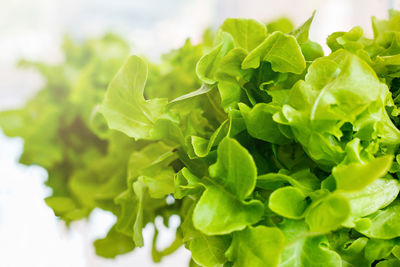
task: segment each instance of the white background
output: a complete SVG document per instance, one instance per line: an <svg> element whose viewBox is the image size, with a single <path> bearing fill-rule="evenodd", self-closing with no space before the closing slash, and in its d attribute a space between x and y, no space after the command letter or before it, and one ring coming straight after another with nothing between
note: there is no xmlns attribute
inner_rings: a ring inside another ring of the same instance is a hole
<svg viewBox="0 0 400 267"><path fill-rule="evenodd" d="M10 1L0 0L0 110L19 107L40 88L43 82L40 76L33 71L16 69L15 64L20 58L53 62L62 61L62 55L59 49L63 33L68 33L79 39L91 36L98 36L109 30L119 33L132 43L132 53L144 54L154 60L158 60L160 54L174 48L181 46L187 37L191 37L194 42L198 41L204 28L208 26L216 27L227 17L251 17L266 21L285 15L292 19L298 25L309 17L314 9L318 10L311 32L311 39L323 43L328 34L340 30L349 30L352 26L360 25L366 30L366 35L371 35L370 18L373 14L380 18L387 18L386 10L390 6L399 7L398 1L374 0L296 0L269 1L265 0L146 0L14 0ZM43 200L51 192L43 184L47 175L43 169L37 166L23 166L16 163L22 151L23 141L17 138L12 139L5 137L0 131L0 266L9 267L80 267L171 266L175 267L186 266L191 254L183 248L157 265L152 263L150 257L150 250L152 227L145 227L145 247L127 255L120 256L113 260L106 260L95 256L91 243L95 239L104 235L115 220L112 215L97 209L89 219L73 223L70 229L66 228L63 223L58 221ZM173 229L164 229L162 241L164 246L173 239ZM171 224L177 226L177 219Z"/></svg>

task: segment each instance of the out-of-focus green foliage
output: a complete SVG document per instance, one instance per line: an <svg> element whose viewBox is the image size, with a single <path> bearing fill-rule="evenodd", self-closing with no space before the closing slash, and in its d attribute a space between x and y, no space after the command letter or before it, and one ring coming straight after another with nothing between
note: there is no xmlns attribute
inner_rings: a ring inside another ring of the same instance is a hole
<svg viewBox="0 0 400 267"><path fill-rule="evenodd" d="M20 61L22 66L35 68L45 77L45 86L21 109L2 112L0 116L0 121L3 131L9 136L21 136L24 140L24 151L19 161L25 165L36 164L44 167L48 172L48 177L47 185L52 188L52 195L46 199L46 203L53 208L55 214L68 222L74 220L86 217L92 209L98 206L117 213L118 208L112 200L123 191L126 174L126 166L129 155L129 149L134 149L137 145L124 135L114 132L105 137L96 134L95 126L92 122L93 110L103 97L108 84L126 58L129 53L129 47L126 42L116 36L109 34L102 38L89 40L83 44L74 43L69 37L64 40L63 47L65 59L62 63L54 65L34 62ZM122 146L128 149L121 150Z"/></svg>

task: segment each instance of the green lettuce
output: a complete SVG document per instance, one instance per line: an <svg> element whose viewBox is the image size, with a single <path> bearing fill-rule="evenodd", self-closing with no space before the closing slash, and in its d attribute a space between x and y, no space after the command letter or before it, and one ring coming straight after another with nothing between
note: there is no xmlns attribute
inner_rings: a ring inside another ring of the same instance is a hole
<svg viewBox="0 0 400 267"><path fill-rule="evenodd" d="M400 13L392 11L389 20L373 19L374 38L365 38L359 26L347 32L335 32L328 37L327 44L332 52L325 56L320 45L309 39L309 31L315 14L296 30L288 19L280 19L267 24L250 19L227 19L215 33L206 32L201 43L193 46L188 40L183 47L164 56L161 64L155 65L138 56L127 57L126 44L114 36L90 41L82 47L66 42L67 61L59 66L33 65L43 72L48 81L46 87L22 109L0 113L0 124L8 136L22 136L25 140L25 149L20 161L25 164L39 164L49 171L48 185L53 188L53 194L46 201L61 218L68 222L85 217L96 207L113 212L118 219L106 236L94 242L97 253L105 257L114 257L144 245L142 229L160 217L167 227L170 216L177 215L180 219L175 241L162 251L157 250L158 228L154 234L152 257L157 262L183 245L193 253L189 266L279 266L283 267L336 266L397 266L400 261L400 211L399 192L400 96ZM108 45L119 47L117 52L107 49ZM97 53L104 50L114 53ZM84 57L89 51L92 57Z"/></svg>

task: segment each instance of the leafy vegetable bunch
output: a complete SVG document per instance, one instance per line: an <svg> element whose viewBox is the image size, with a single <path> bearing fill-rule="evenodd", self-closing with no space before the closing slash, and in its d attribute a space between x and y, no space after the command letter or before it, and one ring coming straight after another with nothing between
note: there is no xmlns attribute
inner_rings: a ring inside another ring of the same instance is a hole
<svg viewBox="0 0 400 267"><path fill-rule="evenodd" d="M19 62L22 67L32 67L39 71L45 79L45 86L22 108L0 112L0 125L5 134L12 137L18 136L24 138L24 150L20 160L21 164L30 165L35 164L44 167L48 173L47 185L52 189L52 194L45 200L57 216L68 223L87 217L95 207L110 211L119 216L125 212L123 207L124 197L122 193L126 190L129 158L134 151L140 151L150 142L146 141L136 141L117 131L108 130L103 118L98 114L98 106L103 100L108 84L129 55L130 51L129 45L122 39L112 34L108 34L101 38L89 40L82 44L73 41L67 36L63 42L64 62L57 64L49 64L25 61ZM211 36L209 32L205 32L203 44L194 46L188 40L182 48L164 55L161 65L149 65L149 81L145 93L150 97L169 97L173 99L202 85L196 78L195 66ZM97 253L105 257L110 257L131 251L135 246L131 237L132 233L116 231L113 227L106 239L95 242ZM160 199L152 202L157 207L151 221L158 215L168 214L170 208L165 201Z"/></svg>
<svg viewBox="0 0 400 267"><path fill-rule="evenodd" d="M80 57L68 55L65 65L47 67L48 85L22 110L4 112L0 116L4 131L11 136L22 136L25 140L25 150L21 160L24 164L40 164L49 170L49 184L53 189L53 195L46 201L66 222L84 217L96 206L111 211L117 216L117 221L105 238L95 242L97 253L106 257L113 257L143 245L142 228L160 216L167 226L171 215L178 215L181 220L174 243L163 251L157 250L157 228L153 244L153 257L156 262L183 244L192 252L191 266L305 266L396 266L400 264L400 210L398 173L400 169L399 95L400 81L400 14L391 10L389 20L372 19L374 39L365 38L360 27L330 35L327 42L333 53L325 57L319 44L309 40L308 33L313 17L294 31L288 21L280 20L266 25L251 19L227 19L212 38L206 34L204 43L194 46L189 43L165 56L162 64L149 66L138 56L130 56L110 82L102 104L97 107L108 79L117 70L110 67L108 53L92 53L90 57L82 56L75 68L72 60ZM119 49L109 49L116 66L127 52L119 40ZM101 75L102 66L108 70Z"/></svg>
<svg viewBox="0 0 400 267"><path fill-rule="evenodd" d="M5 111L0 114L0 123L4 132L10 136L21 136L24 140L24 150L19 162L27 165L36 164L45 168L49 174L47 184L53 191L51 196L46 199L47 204L52 207L56 215L67 221L79 219L87 216L92 209L98 205L107 209L111 209L113 205L113 198L123 190L117 181L123 181L126 172L120 167L126 165L126 158L129 154L120 150L121 146L131 146L133 142L121 134L115 133L107 139L96 135L94 125L91 121L92 111L95 106L103 97L109 81L124 61L129 52L129 46L116 36L109 34L98 40L90 40L82 45L75 44L70 38L65 38L63 45L65 59L63 63L52 65L34 62L21 61L20 65L37 69L45 78L46 82L44 88L21 109Z"/></svg>

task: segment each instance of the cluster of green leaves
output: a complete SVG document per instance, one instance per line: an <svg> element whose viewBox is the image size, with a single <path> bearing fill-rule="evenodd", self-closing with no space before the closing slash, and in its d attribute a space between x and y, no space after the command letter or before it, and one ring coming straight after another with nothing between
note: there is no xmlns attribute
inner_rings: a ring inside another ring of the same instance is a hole
<svg viewBox="0 0 400 267"><path fill-rule="evenodd" d="M81 66L74 71L70 62L52 69L57 75L55 81L47 74L48 86L22 110L1 113L1 120L6 121L5 132L11 136L24 136L26 149L20 161L26 164L40 164L49 170L49 184L55 192L46 202L66 221L86 217L95 206L112 211L118 220L105 238L95 242L97 253L106 257L113 257L143 245L142 228L159 216L167 226L171 215L178 215L182 221L176 232L176 240L163 251L157 250L157 228L153 244L153 257L156 262L183 244L192 252L191 266L257 267L268 266L398 266L400 262L400 201L397 197L400 189L398 178L400 170L399 146L400 142L400 14L391 10L389 20L372 19L374 38L365 38L360 27L330 35L326 42L333 52L325 57L320 45L308 39L313 16L296 30L286 18L267 24L249 19L227 19L213 37L205 34L204 43L194 46L188 42L180 49L167 54L160 65L147 65L143 59L133 55L124 63L109 84L101 105L97 96L104 94L104 87L99 86L97 69L111 66L99 60L105 53L79 60L86 62L83 72ZM61 97L52 81L62 84L66 92Z"/></svg>
<svg viewBox="0 0 400 267"><path fill-rule="evenodd" d="M111 211L116 208L112 200L125 188L121 184L127 173L120 167L126 165L128 153L123 151L121 147L136 145L122 134L116 132L106 137L96 135L96 126L92 122L92 112L95 106L102 100L108 84L129 53L129 46L122 40L114 35L108 34L102 38L89 40L82 45L74 42L69 37L65 38L63 45L65 60L58 64L48 64L33 62L21 61L20 65L27 67L32 67L39 71L45 79L45 86L21 109L5 111L0 114L0 125L7 136L21 136L24 140L24 150L19 162L27 165L36 164L45 168L48 172L48 177L47 185L52 188L52 195L46 199L46 203L53 208L55 214L68 222L74 220L86 217L92 209L99 206Z"/></svg>
<svg viewBox="0 0 400 267"><path fill-rule="evenodd" d="M400 170L397 153L400 142L400 132L396 126L398 122L397 96L399 88L399 34L400 16L393 14L389 21L373 20L375 35L373 39L364 38L361 28L357 27L347 32L333 33L327 40L332 53L326 57L318 44L309 40L308 33L313 17L293 31L284 20L267 25L248 19L227 19L216 33L213 47L204 53L196 66L196 72L203 85L197 90L172 100L160 97L152 98L143 93L146 87L147 67L143 60L135 56L130 57L110 84L100 111L111 129L117 130L136 140L146 140L153 143L139 154L132 154L131 162L133 174L129 176L128 191L137 202L134 218L120 216L116 228L123 222L131 231L136 245L142 245L141 229L146 223L145 216L156 207L148 202L174 195L175 211L183 221L176 234L192 253L192 265L209 266L360 266L393 266L400 263L398 236L400 236L399 202L397 198L400 188L396 173ZM143 153L147 154L145 163L141 161Z"/></svg>
<svg viewBox="0 0 400 267"><path fill-rule="evenodd" d="M98 111L109 83L129 56L130 50L128 43L119 37L109 33L103 37L88 40L83 43L76 42L66 37L63 43L64 61L57 64L48 64L39 62L21 61L19 66L36 69L44 78L45 86L31 99L22 108L0 112L0 126L6 135L12 137L22 137L24 141L24 150L19 162L26 165L40 165L48 171L47 185L52 189L51 195L46 198L46 202L58 217L68 223L87 217L93 209L98 208L109 211L122 218L136 211L136 201L127 188L127 177L135 176L135 165L144 168L139 159L130 162L131 155L139 155L145 157L146 149L152 158L152 147L148 141L136 141L117 131L109 130L102 116ZM201 85L196 77L195 66L207 44L193 46L188 40L184 46L163 56L161 65L149 65L149 75L150 79L145 92L148 97L169 97L173 99L194 90ZM97 253L105 257L111 257L134 250L135 244L132 239L132 230L121 221L117 227L113 227L105 240L99 240L95 242ZM150 200L155 209L146 213L145 220L152 222L159 215L169 217L171 208L165 200ZM210 32L206 32L204 39L211 38ZM178 243L173 247L179 247L182 243ZM158 153L163 151L157 150L153 153Z"/></svg>

